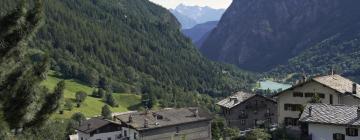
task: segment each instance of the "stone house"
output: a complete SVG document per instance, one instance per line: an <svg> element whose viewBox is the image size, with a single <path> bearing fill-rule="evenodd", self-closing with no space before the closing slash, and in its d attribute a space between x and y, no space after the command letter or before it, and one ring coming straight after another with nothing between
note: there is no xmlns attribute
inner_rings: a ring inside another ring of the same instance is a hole
<svg viewBox="0 0 360 140"><path fill-rule="evenodd" d="M119 122L124 125L123 130L126 130L129 140L211 140L211 123L212 117L208 113L197 108L182 108L178 109L164 109L157 111L148 111L142 112L130 113L114 116L115 121Z"/></svg>
<svg viewBox="0 0 360 140"><path fill-rule="evenodd" d="M122 140L122 138L124 138L122 134L123 134L122 126L121 124L100 118L92 118L90 119L85 121L81 123L81 124L77 129L76 127L77 133L77 140Z"/></svg>
<svg viewBox="0 0 360 140"><path fill-rule="evenodd" d="M238 128L242 131L247 130L258 127L263 128L270 128L272 125L277 124L277 103L273 99L265 97L261 95L254 94L243 92L238 92L233 95L222 100L217 103L221 108L222 112L228 126Z"/></svg>
<svg viewBox="0 0 360 140"><path fill-rule="evenodd" d="M356 105L360 104L359 85L350 80L339 75L328 75L326 76L319 76L309 79L305 79L300 83L295 85L290 88L279 93L274 96L276 98L278 105L278 123L282 126L289 128L294 128L291 130L300 130L298 121L300 117L300 113L307 104L316 97L319 98L322 103L334 105L339 105L343 104L350 105Z"/></svg>
<svg viewBox="0 0 360 140"><path fill-rule="evenodd" d="M299 120L299 121L307 125L303 129L303 133L308 134L308 138L314 140L359 140L360 138L359 134L360 124L360 107L356 105L357 106L340 105L318 104L308 104L305 108Z"/></svg>

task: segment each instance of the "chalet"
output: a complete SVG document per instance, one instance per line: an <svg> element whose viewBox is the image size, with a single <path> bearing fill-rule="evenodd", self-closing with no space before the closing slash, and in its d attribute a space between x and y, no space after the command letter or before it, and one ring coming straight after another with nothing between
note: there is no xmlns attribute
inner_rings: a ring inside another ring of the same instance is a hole
<svg viewBox="0 0 360 140"><path fill-rule="evenodd" d="M222 109L222 113L226 121L228 126L238 128L242 131L247 130L254 128L260 127L265 128L269 128L273 125L277 123L277 104L275 100L260 95L243 92L238 92L233 95L222 100L217 103Z"/></svg>
<svg viewBox="0 0 360 140"><path fill-rule="evenodd" d="M85 121L81 123L81 124L77 129L76 127L77 133L77 140L122 140L123 136L122 133L123 135L121 124L117 123L107 120L100 118L92 118L90 119Z"/></svg>
<svg viewBox="0 0 360 140"><path fill-rule="evenodd" d="M131 113L124 114L115 116L114 119L124 125L123 130L125 130L124 135L127 134L129 140L170 140L174 139L199 140L211 140L211 123L212 117L207 113L197 108L182 108L178 109L164 109L157 111L150 111Z"/></svg>
<svg viewBox="0 0 360 140"><path fill-rule="evenodd" d="M308 104L305 108L301 116L299 121L308 125L305 130L309 136L311 140L359 140L360 138L359 134L360 124L360 107L358 106L339 105L319 104Z"/></svg>
<svg viewBox="0 0 360 140"><path fill-rule="evenodd" d="M294 86L275 95L278 105L278 120L279 124L288 128L294 128L294 130L299 130L299 125L298 121L302 110L314 97L318 98L320 102L327 104L334 105L343 105L341 104L350 105L356 105L360 104L359 85L350 80L339 75L328 75L326 76L319 76L312 78L308 80L305 79L300 83Z"/></svg>

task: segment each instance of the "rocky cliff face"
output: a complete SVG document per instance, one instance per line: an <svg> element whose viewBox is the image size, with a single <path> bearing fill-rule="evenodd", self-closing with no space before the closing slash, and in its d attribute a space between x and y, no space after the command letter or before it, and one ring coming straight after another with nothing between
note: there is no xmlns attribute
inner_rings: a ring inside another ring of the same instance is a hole
<svg viewBox="0 0 360 140"><path fill-rule="evenodd" d="M210 59L234 64L242 68L255 71L265 71L270 69L277 65L287 63L288 59L297 55L307 48L311 47L329 37L347 30L354 27L360 23L360 1L356 0L298 0L235 0L225 13L217 27L209 36L205 41L201 48L201 52Z"/></svg>

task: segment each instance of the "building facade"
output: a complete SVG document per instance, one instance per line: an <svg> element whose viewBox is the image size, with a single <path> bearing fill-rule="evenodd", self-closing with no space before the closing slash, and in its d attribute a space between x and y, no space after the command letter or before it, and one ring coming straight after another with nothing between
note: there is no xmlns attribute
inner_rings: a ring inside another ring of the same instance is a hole
<svg viewBox="0 0 360 140"><path fill-rule="evenodd" d="M316 140L359 140L360 138L359 134L360 126L360 107L358 106L337 105L319 104L308 104L304 110L299 121L306 124L306 127L303 127L303 132L307 133L309 139Z"/></svg>
<svg viewBox="0 0 360 140"><path fill-rule="evenodd" d="M233 95L224 99L217 103L221 108L222 114L226 121L227 125L231 127L235 127L242 131L249 129L256 128L270 128L272 125L277 124L277 104L275 100L260 95L243 92L238 92Z"/></svg>
<svg viewBox="0 0 360 140"><path fill-rule="evenodd" d="M301 112L306 105L316 99L322 103L334 105L339 105L343 104L350 105L356 105L360 104L359 85L339 75L330 75L326 76L321 76L306 80L294 86L275 95L278 105L278 123L289 128L300 129L298 121L300 117Z"/></svg>
<svg viewBox="0 0 360 140"><path fill-rule="evenodd" d="M123 134L123 129L122 125L111 121L100 118L92 118L90 119L85 121L81 123L81 124L77 129L76 127L77 133L77 139L80 140L121 140L124 138Z"/></svg>
<svg viewBox="0 0 360 140"><path fill-rule="evenodd" d="M149 111L133 113L124 114L115 116L115 120L119 122L125 126L130 136L128 140L211 140L211 121L212 119L209 114L196 108L182 108L180 109L165 109L157 111Z"/></svg>

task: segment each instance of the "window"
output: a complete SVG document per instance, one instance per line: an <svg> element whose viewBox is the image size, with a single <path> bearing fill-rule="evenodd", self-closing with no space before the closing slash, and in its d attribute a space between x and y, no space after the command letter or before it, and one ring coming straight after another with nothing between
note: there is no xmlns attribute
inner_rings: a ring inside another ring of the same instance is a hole
<svg viewBox="0 0 360 140"><path fill-rule="evenodd" d="M285 118L285 125L288 126L297 126L298 124L298 119L300 118Z"/></svg>
<svg viewBox="0 0 360 140"><path fill-rule="evenodd" d="M179 130L180 131L178 126L177 128L176 126L176 134L179 134Z"/></svg>
<svg viewBox="0 0 360 140"><path fill-rule="evenodd" d="M333 140L345 140L345 135L343 134L338 133L334 133L333 136Z"/></svg>
<svg viewBox="0 0 360 140"><path fill-rule="evenodd" d="M301 92L294 92L293 95L293 97L303 97L303 93Z"/></svg>
<svg viewBox="0 0 360 140"><path fill-rule="evenodd" d="M81 140L83 140L83 137L81 137Z"/></svg>
<svg viewBox="0 0 360 140"><path fill-rule="evenodd" d="M124 137L127 137L127 132L128 131L124 130Z"/></svg>
<svg viewBox="0 0 360 140"><path fill-rule="evenodd" d="M246 123L245 119L241 119L241 121L240 119L241 125L245 125Z"/></svg>
<svg viewBox="0 0 360 140"><path fill-rule="evenodd" d="M316 95L313 93L305 93L305 97L314 97Z"/></svg>
<svg viewBox="0 0 360 140"><path fill-rule="evenodd" d="M323 98L321 99L325 98L325 94L321 93L316 94L321 98Z"/></svg>
<svg viewBox="0 0 360 140"><path fill-rule="evenodd" d="M333 95L330 95L330 103L332 106L333 102Z"/></svg>
<svg viewBox="0 0 360 140"><path fill-rule="evenodd" d="M107 137L109 138L106 140L112 140L111 137Z"/></svg>
<svg viewBox="0 0 360 140"><path fill-rule="evenodd" d="M300 104L284 104L284 110L291 111L301 111L302 107L302 105Z"/></svg>
<svg viewBox="0 0 360 140"><path fill-rule="evenodd" d="M272 123L271 118L267 118L267 123L270 124Z"/></svg>
<svg viewBox="0 0 360 140"><path fill-rule="evenodd" d="M134 133L134 139L137 139L137 133Z"/></svg>
<svg viewBox="0 0 360 140"><path fill-rule="evenodd" d="M349 136L358 136L358 129L356 128L346 128L346 135Z"/></svg>

